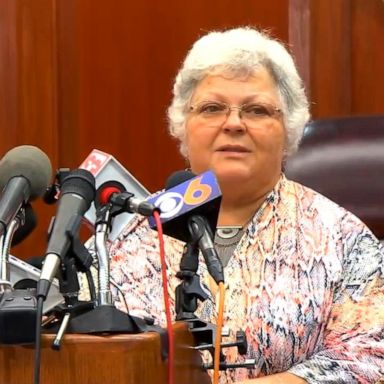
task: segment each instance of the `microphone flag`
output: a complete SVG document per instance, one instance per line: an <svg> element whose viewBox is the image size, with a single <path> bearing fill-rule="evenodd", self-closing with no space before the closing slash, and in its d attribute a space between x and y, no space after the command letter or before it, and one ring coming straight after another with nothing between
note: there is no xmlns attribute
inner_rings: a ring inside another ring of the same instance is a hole
<svg viewBox="0 0 384 384"><path fill-rule="evenodd" d="M101 185L108 181L116 181L120 183L125 187L126 191L133 193L136 198L143 200L149 196L149 192L118 160L111 155L94 148L80 166L80 168L85 169L92 173L95 178L96 187L97 191ZM113 226L109 234L108 239L112 241L115 240L125 227L134 220L137 214L125 212L119 215L114 218ZM85 213L84 217L90 227L93 229L96 221L96 211L95 204L92 202L90 209Z"/></svg>
<svg viewBox="0 0 384 384"><path fill-rule="evenodd" d="M164 191L148 199L148 202L153 203L161 212L160 217L164 233L185 242L189 241L190 235L187 229L187 224L188 218L194 215L204 215L208 221L212 233L215 233L221 198L221 193L219 185L215 175L212 171L208 171L193 178ZM153 217L148 218L151 229L156 229L156 224Z"/></svg>

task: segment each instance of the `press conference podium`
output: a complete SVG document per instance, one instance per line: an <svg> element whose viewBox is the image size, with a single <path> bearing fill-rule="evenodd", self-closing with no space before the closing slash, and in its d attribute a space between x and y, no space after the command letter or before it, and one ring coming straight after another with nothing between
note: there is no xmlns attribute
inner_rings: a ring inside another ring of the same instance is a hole
<svg viewBox="0 0 384 384"><path fill-rule="evenodd" d="M105 336L99 336L75 334L65 335L62 344L60 351L55 351L50 348L55 335L43 335L42 342L40 384L47 384L167 384L167 362L161 359L161 344L159 334L150 332L140 334L130 335L124 334ZM184 323L177 323L173 325L175 340L174 384L207 384L211 383L209 376L201 367L201 360L199 352L193 349L193 337ZM34 347L30 346L0 345L0 384L33 384Z"/></svg>

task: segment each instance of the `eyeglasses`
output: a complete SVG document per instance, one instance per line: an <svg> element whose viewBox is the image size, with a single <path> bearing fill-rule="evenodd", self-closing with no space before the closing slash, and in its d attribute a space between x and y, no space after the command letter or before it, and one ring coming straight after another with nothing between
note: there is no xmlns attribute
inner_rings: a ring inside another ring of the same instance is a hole
<svg viewBox="0 0 384 384"><path fill-rule="evenodd" d="M222 125L233 110L238 110L240 119L248 126L250 127L263 120L273 118L282 113L281 109L270 104L264 103L251 103L238 106L232 106L223 102L215 101L203 101L195 105L191 105L189 111L190 113L194 113L200 119L204 121L208 124L215 127Z"/></svg>

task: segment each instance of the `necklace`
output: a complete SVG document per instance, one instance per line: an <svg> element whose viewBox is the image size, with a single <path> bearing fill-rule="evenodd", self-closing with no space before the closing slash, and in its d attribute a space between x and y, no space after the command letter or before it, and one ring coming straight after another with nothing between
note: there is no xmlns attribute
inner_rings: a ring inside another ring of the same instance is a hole
<svg viewBox="0 0 384 384"><path fill-rule="evenodd" d="M234 237L239 234L239 233L243 228L243 226L218 226L216 229L216 235L220 237L222 239L230 239Z"/></svg>
<svg viewBox="0 0 384 384"><path fill-rule="evenodd" d="M215 246L223 266L226 267L238 244L242 236L243 236L244 230L242 226L219 226L216 230L214 241Z"/></svg>

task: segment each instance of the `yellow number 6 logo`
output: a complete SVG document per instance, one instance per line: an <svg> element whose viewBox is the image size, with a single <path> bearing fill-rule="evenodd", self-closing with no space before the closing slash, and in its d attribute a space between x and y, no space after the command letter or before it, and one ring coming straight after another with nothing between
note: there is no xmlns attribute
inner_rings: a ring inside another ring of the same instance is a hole
<svg viewBox="0 0 384 384"><path fill-rule="evenodd" d="M206 184L201 184L201 181L202 177L200 177L193 180L192 180L184 194L184 202L189 205L197 205L202 203L208 199L212 192L212 189L210 185Z"/></svg>

